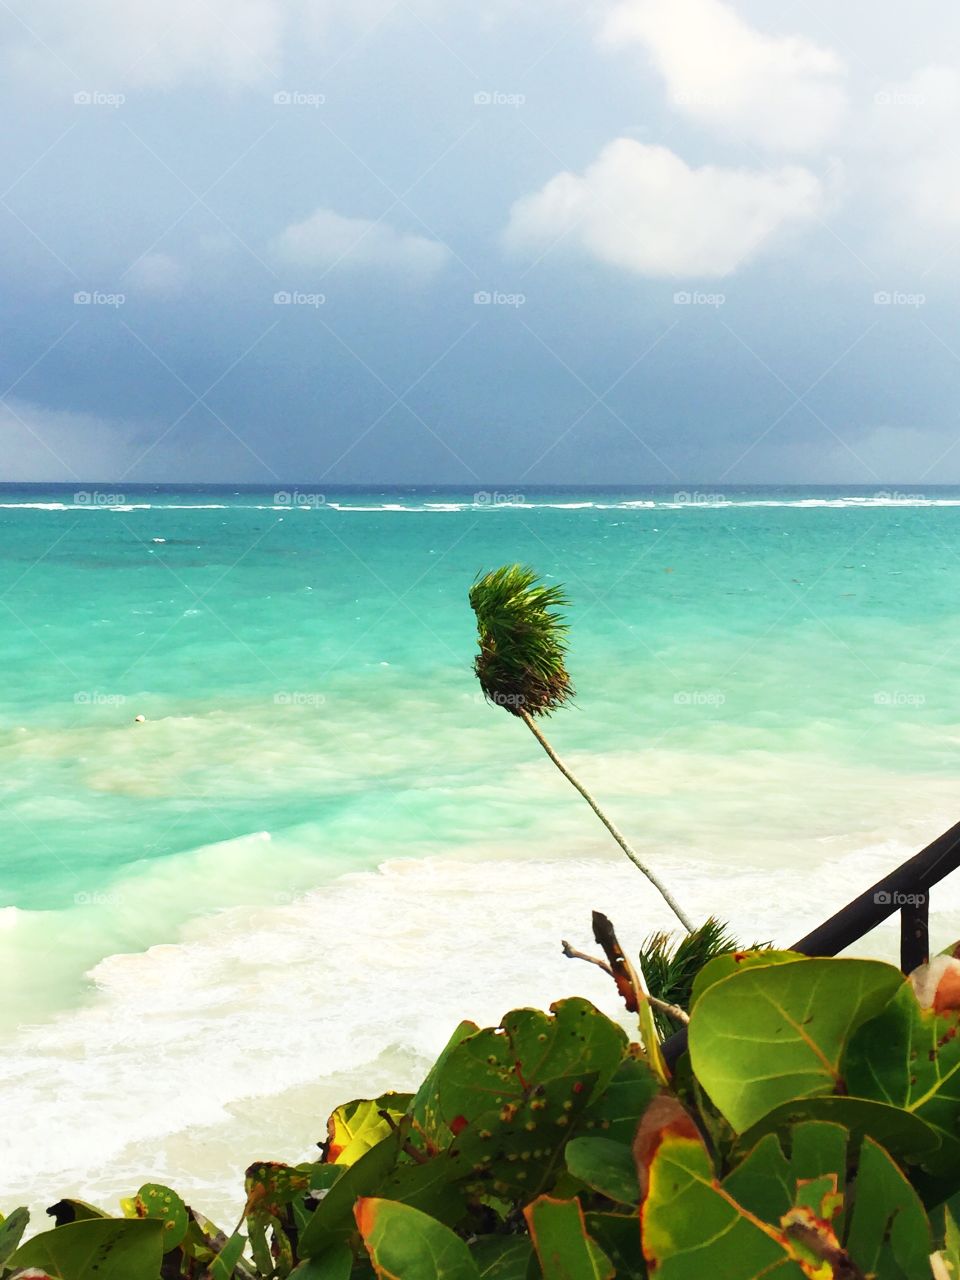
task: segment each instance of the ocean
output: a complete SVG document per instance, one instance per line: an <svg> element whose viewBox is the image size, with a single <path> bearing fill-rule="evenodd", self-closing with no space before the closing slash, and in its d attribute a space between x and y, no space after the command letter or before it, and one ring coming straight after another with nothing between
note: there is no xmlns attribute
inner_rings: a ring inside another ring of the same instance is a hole
<svg viewBox="0 0 960 1280"><path fill-rule="evenodd" d="M414 1084L461 1017L495 1023L508 1008L581 993L616 1014L615 992L598 970L562 958L561 938L589 950L591 908L606 910L630 947L674 920L517 720L483 702L471 669L476 633L466 594L477 571L520 560L569 590L574 703L545 724L549 738L694 916L721 915L742 940L792 941L960 817L960 489L537 489L493 485L481 492L289 485L251 487L0 486L0 831L0 953L5 981L0 1026L0 1209L75 1195L113 1207L147 1180L170 1181L198 1208L231 1225L241 1210L243 1169L255 1158L306 1159L336 1102ZM939 949L960 936L960 886L945 882L932 895L932 943ZM889 924L859 949L894 958L897 933Z"/></svg>

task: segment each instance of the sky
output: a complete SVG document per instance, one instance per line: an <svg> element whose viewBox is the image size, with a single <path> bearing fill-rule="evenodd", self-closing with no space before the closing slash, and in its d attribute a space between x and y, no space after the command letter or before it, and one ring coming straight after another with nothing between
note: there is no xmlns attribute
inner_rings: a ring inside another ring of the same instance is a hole
<svg viewBox="0 0 960 1280"><path fill-rule="evenodd" d="M604 0L488 0L482 6L403 0L1 0L0 87L4 124L0 208L0 480L374 484L841 483L886 486L960 482L960 9L944 0L918 0L908 10L887 0Z"/></svg>

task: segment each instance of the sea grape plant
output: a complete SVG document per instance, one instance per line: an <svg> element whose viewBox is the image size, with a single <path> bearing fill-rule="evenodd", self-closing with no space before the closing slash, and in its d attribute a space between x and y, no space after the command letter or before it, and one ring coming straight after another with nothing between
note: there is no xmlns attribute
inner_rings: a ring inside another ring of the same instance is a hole
<svg viewBox="0 0 960 1280"><path fill-rule="evenodd" d="M0 1277L63 1280L507 1280L762 1280L959 1280L960 1240L950 1202L960 1191L960 1011L941 980L923 1004L924 973L907 980L891 965L863 959L826 959L767 949L723 953L698 972L690 998L688 1052L667 1069L590 1002L574 996L548 1011L514 1010L495 1029L462 1022L415 1094L390 1093L340 1106L329 1119L317 1160L291 1166L258 1160L247 1172L243 1213L235 1232L222 1233L169 1189L148 1182L111 1217L80 1201L62 1200L50 1209L57 1225L22 1243L28 1216L18 1209L0 1224Z"/></svg>

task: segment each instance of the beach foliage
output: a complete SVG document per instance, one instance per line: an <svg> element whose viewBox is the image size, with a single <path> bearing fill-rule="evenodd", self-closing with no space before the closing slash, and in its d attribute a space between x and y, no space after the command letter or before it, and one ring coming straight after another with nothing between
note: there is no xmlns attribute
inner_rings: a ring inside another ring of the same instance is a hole
<svg viewBox="0 0 960 1280"><path fill-rule="evenodd" d="M221 1232L168 1187L146 1182L111 1215L74 1199L53 1205L54 1226L21 1243L28 1215L19 1209L0 1222L0 1276L60 1280L441 1280L704 1280L932 1280L958 1280L960 1238L949 1202L960 1188L960 1010L939 996L923 1007L916 993L923 985L886 964L864 959L823 959L769 950L727 952L710 960L689 986L689 1044L665 1079L618 1022L581 997L561 1000L546 1011L515 1009L495 1029L461 1023L417 1091L348 1102L330 1116L317 1158L294 1166L259 1160L247 1169L242 1216L234 1232ZM617 989L637 1009L644 991L626 992L622 976Z"/></svg>

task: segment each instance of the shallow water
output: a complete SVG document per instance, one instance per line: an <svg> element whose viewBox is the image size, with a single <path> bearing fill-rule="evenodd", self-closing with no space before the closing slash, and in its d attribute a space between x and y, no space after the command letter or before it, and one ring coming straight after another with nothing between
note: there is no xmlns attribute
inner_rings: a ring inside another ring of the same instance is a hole
<svg viewBox="0 0 960 1280"><path fill-rule="evenodd" d="M789 942L957 818L960 722L960 491L527 492L333 491L288 490L0 490L0 803L4 815L0 887L0 956L7 979L0 1044L0 1121L10 1154L0 1170L0 1205L70 1193L110 1200L145 1174L172 1179L210 1212L237 1212L242 1170L253 1156L298 1156L322 1135L328 1107L348 1094L410 1084L462 1015L493 1021L508 1007L582 991L615 1010L601 976L560 957L559 938L588 942L590 908L606 909L633 943L671 919L516 720L482 703L470 669L475 630L465 591L477 570L520 559L569 588L572 668L578 703L551 720L549 736L694 914L721 913L743 937ZM960 894L948 883L933 894L934 942L960 937ZM892 956L896 931L885 929L869 948Z"/></svg>

